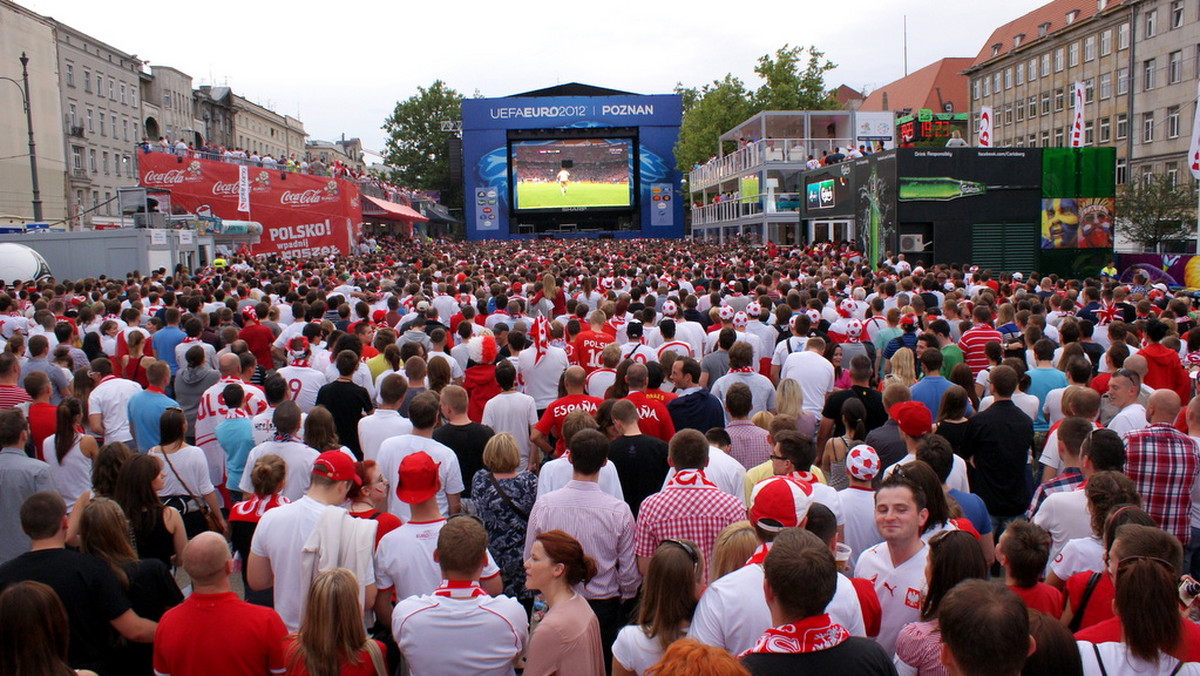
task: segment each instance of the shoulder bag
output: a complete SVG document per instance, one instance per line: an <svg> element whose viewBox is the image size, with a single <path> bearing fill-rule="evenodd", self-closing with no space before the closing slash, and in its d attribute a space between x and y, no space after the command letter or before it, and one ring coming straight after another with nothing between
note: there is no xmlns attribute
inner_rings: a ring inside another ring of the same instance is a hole
<svg viewBox="0 0 1200 676"><path fill-rule="evenodd" d="M215 514L207 502L197 496L188 486L174 467L169 454L160 446L160 451L169 468L189 496L189 499L197 505L203 517L205 530L224 534L224 527L221 519L219 515Z"/></svg>
<svg viewBox="0 0 1200 676"><path fill-rule="evenodd" d="M492 484L503 501L522 521L528 521L528 513L515 504L509 495L505 492L492 472L488 472L488 476Z"/></svg>

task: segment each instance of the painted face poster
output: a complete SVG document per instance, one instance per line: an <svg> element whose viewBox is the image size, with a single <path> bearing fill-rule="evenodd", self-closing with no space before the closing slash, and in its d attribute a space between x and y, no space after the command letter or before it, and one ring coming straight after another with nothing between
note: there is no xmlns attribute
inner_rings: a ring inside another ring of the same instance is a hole
<svg viewBox="0 0 1200 676"><path fill-rule="evenodd" d="M1041 249L1079 248L1112 248L1112 231L1115 209L1115 198L1043 198L1042 206Z"/></svg>

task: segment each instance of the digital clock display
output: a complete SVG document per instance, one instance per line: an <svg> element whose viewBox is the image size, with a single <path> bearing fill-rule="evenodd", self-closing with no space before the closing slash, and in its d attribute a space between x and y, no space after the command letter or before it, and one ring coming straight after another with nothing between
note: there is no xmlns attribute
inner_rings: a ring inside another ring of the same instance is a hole
<svg viewBox="0 0 1200 676"><path fill-rule="evenodd" d="M933 147L944 146L946 141L952 136L953 131L957 130L964 139L968 138L969 115L962 113L937 114L927 110L920 110L917 114L903 116L898 119L897 128L901 147Z"/></svg>

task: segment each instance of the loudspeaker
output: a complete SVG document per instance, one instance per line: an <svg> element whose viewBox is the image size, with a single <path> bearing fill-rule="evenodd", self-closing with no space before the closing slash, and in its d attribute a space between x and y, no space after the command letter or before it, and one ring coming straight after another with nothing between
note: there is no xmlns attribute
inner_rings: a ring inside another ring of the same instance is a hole
<svg viewBox="0 0 1200 676"><path fill-rule="evenodd" d="M461 183L463 179L463 156L462 141L459 137L452 135L448 141L449 178L451 183Z"/></svg>

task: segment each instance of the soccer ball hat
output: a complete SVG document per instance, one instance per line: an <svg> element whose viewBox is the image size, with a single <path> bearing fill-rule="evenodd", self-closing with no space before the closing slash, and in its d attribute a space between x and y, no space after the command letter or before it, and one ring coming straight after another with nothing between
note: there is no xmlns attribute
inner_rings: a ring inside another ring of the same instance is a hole
<svg viewBox="0 0 1200 676"><path fill-rule="evenodd" d="M734 317L736 313L733 307L726 305L721 305L718 310L718 318L722 321L731 321Z"/></svg>
<svg viewBox="0 0 1200 676"><path fill-rule="evenodd" d="M858 444L850 450L846 457L845 464L846 470L854 479L862 481L871 481L877 476L881 468L881 464L877 453L873 447L865 444Z"/></svg>

